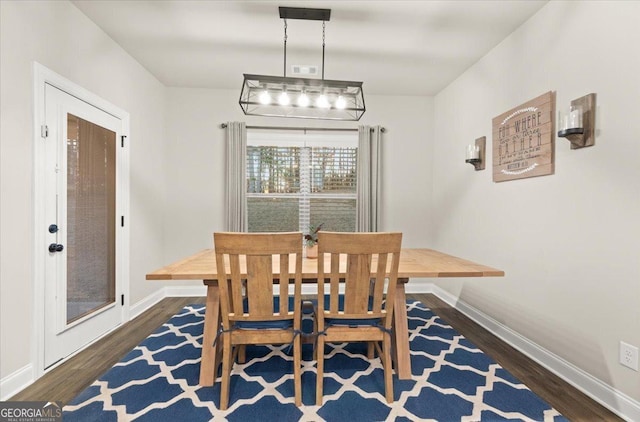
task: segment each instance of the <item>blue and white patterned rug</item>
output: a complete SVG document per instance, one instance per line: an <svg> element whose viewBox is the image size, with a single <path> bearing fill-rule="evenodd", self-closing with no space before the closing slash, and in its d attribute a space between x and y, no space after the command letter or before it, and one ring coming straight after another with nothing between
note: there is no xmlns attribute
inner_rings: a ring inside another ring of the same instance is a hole
<svg viewBox="0 0 640 422"><path fill-rule="evenodd" d="M407 304L409 321L412 370L412 380L399 380L394 376L395 403L388 405L384 397L383 371L379 360L367 361L365 344L327 345L328 358L325 362L324 403L322 407L315 406L315 368L310 345L303 346L303 406L299 408L293 404L292 356L287 346L247 347L247 364L235 364L231 380L229 409L223 412L218 409L220 390L218 381L213 387L198 387L200 354L203 335L204 305L188 306L162 326L65 407L63 417L65 421L197 421L222 420L247 422L259 420L286 421L432 421L563 421L567 420L519 381L419 302L410 300Z"/></svg>

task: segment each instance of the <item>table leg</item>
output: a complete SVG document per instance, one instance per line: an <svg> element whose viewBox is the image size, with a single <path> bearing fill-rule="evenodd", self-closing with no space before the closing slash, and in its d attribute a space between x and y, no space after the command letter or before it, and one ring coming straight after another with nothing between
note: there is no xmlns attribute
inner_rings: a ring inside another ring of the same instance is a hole
<svg viewBox="0 0 640 422"><path fill-rule="evenodd" d="M394 307L394 330L393 347L394 353L393 357L395 361L396 372L399 379L411 379L411 366L409 342L408 331L408 323L406 306L405 281L399 279L396 288Z"/></svg>
<svg viewBox="0 0 640 422"><path fill-rule="evenodd" d="M204 386L213 386L217 370L217 365L220 363L218 349L220 349L219 340L214 346L213 344L220 325L220 304L219 289L216 281L210 280L203 281L207 287L207 294L205 315L203 344L202 349L199 385Z"/></svg>

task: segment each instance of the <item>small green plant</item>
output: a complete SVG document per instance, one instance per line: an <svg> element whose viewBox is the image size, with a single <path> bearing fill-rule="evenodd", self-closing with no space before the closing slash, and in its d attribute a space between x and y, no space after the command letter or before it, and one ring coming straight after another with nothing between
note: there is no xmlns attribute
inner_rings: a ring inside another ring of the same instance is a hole
<svg viewBox="0 0 640 422"><path fill-rule="evenodd" d="M304 239L306 247L311 247L317 244L318 239L317 235L318 233L321 229L324 223L320 224L316 226L312 225L309 226L309 233L304 235Z"/></svg>

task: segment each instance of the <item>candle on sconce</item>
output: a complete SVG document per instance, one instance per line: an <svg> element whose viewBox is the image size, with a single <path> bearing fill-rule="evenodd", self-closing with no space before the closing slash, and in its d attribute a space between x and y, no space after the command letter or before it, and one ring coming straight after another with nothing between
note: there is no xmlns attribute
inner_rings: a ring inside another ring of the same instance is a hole
<svg viewBox="0 0 640 422"><path fill-rule="evenodd" d="M475 159L479 159L480 157L480 147L474 144L472 144L467 146L466 153L466 159L468 160Z"/></svg>
<svg viewBox="0 0 640 422"><path fill-rule="evenodd" d="M583 128L582 115L582 107L578 105L572 105L570 108L568 127L569 129L578 128Z"/></svg>
<svg viewBox="0 0 640 422"><path fill-rule="evenodd" d="M562 130L583 129L583 111L581 106L577 105L572 105L568 110L560 111L559 114L559 129Z"/></svg>

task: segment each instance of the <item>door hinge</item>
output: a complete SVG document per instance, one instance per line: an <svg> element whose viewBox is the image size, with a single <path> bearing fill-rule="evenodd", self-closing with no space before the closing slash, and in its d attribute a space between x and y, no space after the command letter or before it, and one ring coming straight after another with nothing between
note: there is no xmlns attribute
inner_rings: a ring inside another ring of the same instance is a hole
<svg viewBox="0 0 640 422"><path fill-rule="evenodd" d="M121 296L121 305L124 306L124 301L125 297L123 293Z"/></svg>
<svg viewBox="0 0 640 422"><path fill-rule="evenodd" d="M43 138L47 138L48 136L48 126L46 125L41 125L41 137Z"/></svg>
<svg viewBox="0 0 640 422"><path fill-rule="evenodd" d="M121 216L121 227L124 227L124 223L125 217L123 216Z"/></svg>
<svg viewBox="0 0 640 422"><path fill-rule="evenodd" d="M127 136L123 135L121 137L121 147L124 147L124 142L126 137Z"/></svg>

